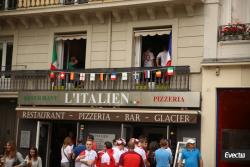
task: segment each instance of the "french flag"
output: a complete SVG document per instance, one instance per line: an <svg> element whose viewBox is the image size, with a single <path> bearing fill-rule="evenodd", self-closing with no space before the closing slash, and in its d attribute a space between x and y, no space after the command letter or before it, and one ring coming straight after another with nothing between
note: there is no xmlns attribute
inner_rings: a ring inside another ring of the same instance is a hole
<svg viewBox="0 0 250 167"><path fill-rule="evenodd" d="M116 80L116 73L114 72L112 73L111 74L111 79L112 81Z"/></svg>
<svg viewBox="0 0 250 167"><path fill-rule="evenodd" d="M167 58L166 62L166 66L171 66L172 62L171 64L172 60L172 30L169 35L168 45Z"/></svg>
<svg viewBox="0 0 250 167"><path fill-rule="evenodd" d="M144 77L147 79L151 78L150 77L150 70L145 70L144 73Z"/></svg>

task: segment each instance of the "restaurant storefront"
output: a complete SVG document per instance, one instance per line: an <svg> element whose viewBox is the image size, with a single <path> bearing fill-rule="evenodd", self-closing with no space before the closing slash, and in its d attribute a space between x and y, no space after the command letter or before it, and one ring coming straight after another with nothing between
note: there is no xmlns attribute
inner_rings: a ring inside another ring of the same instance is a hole
<svg viewBox="0 0 250 167"><path fill-rule="evenodd" d="M146 91L142 92L130 91L86 91L82 92L78 91L68 91L42 92L20 92L18 101L19 107L16 108L19 122L18 127L18 145L21 151L26 152L28 147L34 145L39 148L39 152L47 166L57 166L60 162L60 148L65 137L70 136L74 139L86 139L87 134L93 134L97 143L97 149L102 149L104 141L111 141L116 138L122 137L128 140L132 137L138 137L143 136L147 137L149 142L154 141L158 141L163 137L168 138L171 142L171 147L174 153L178 141L183 141L183 138L196 138L198 146L200 142L200 92L164 92L160 91L156 92Z"/></svg>

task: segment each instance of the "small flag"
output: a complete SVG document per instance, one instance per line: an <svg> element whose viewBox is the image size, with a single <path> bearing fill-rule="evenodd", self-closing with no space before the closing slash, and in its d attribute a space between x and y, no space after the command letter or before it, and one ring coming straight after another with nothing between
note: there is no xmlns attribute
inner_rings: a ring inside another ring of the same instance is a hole
<svg viewBox="0 0 250 167"><path fill-rule="evenodd" d="M50 69L52 70L56 70L58 65L57 58L57 52L56 47L57 49L56 42L54 42L52 54L52 60Z"/></svg>
<svg viewBox="0 0 250 167"><path fill-rule="evenodd" d="M90 76L90 81L95 81L95 73L91 73Z"/></svg>
<svg viewBox="0 0 250 167"><path fill-rule="evenodd" d="M100 79L102 82L104 78L104 74L102 73L100 73Z"/></svg>
<svg viewBox="0 0 250 167"><path fill-rule="evenodd" d="M54 79L55 78L55 74L56 73L52 72L50 74L50 79Z"/></svg>
<svg viewBox="0 0 250 167"><path fill-rule="evenodd" d="M156 71L156 77L159 78L161 77L161 71Z"/></svg>
<svg viewBox="0 0 250 167"><path fill-rule="evenodd" d="M168 49L167 53L166 66L171 66L172 62L172 31L169 35L168 44Z"/></svg>
<svg viewBox="0 0 250 167"><path fill-rule="evenodd" d="M133 76L134 74L134 79L137 80L139 80L140 74L138 72L134 72Z"/></svg>
<svg viewBox="0 0 250 167"><path fill-rule="evenodd" d="M167 71L167 75L172 76L174 73L174 67L168 67Z"/></svg>
<svg viewBox="0 0 250 167"><path fill-rule="evenodd" d="M65 72L60 72L60 79L64 80L65 78Z"/></svg>
<svg viewBox="0 0 250 167"><path fill-rule="evenodd" d="M70 72L70 80L74 80L74 72Z"/></svg>
<svg viewBox="0 0 250 167"><path fill-rule="evenodd" d="M80 79L81 81L85 81L85 73L80 73Z"/></svg>
<svg viewBox="0 0 250 167"><path fill-rule="evenodd" d="M144 77L147 79L151 78L150 77L150 70L145 70L144 73Z"/></svg>
<svg viewBox="0 0 250 167"><path fill-rule="evenodd" d="M116 73L114 72L112 73L111 74L111 79L112 81L116 80L117 76L116 78Z"/></svg>
<svg viewBox="0 0 250 167"><path fill-rule="evenodd" d="M122 80L127 80L128 78L127 72L123 72L122 75Z"/></svg>

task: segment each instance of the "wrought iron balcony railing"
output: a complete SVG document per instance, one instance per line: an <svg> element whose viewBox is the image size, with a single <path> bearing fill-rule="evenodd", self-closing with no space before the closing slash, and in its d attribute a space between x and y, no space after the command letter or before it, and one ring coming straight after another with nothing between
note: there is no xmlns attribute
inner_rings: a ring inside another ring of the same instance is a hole
<svg viewBox="0 0 250 167"><path fill-rule="evenodd" d="M104 0L1 0L0 3L0 10L9 10L27 8L41 7L61 5L75 5L87 3L92 3L96 2L102 3L106 1Z"/></svg>
<svg viewBox="0 0 250 167"><path fill-rule="evenodd" d="M1 75L0 82L0 91L51 91L77 91L81 90L86 91L95 91L108 90L117 91L115 90L124 91L160 91L189 91L189 80L190 68L187 66L172 66L174 67L150 68L123 68L101 69L92 69L69 71L63 71L35 70L1 71L0 74Z"/></svg>
<svg viewBox="0 0 250 167"><path fill-rule="evenodd" d="M218 34L219 35L218 40L221 41L239 40L250 40L250 23L246 23L248 24L235 24L223 25L219 27Z"/></svg>

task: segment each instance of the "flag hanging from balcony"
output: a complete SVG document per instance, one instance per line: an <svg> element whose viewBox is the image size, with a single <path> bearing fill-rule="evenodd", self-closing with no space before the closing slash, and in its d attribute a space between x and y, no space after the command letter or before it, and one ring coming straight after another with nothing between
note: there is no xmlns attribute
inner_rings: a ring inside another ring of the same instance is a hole
<svg viewBox="0 0 250 167"><path fill-rule="evenodd" d="M60 72L60 79L64 80L65 78L65 72Z"/></svg>
<svg viewBox="0 0 250 167"><path fill-rule="evenodd" d="M113 81L117 79L116 73L114 72L112 72L111 75L111 80Z"/></svg>
<svg viewBox="0 0 250 167"><path fill-rule="evenodd" d="M57 55L56 46L56 42L54 42L52 56L52 61L51 65L50 70L56 70L58 66L57 61Z"/></svg>
<svg viewBox="0 0 250 167"><path fill-rule="evenodd" d="M70 80L74 80L75 79L74 72L70 72Z"/></svg>
<svg viewBox="0 0 250 167"><path fill-rule="evenodd" d="M95 81L95 73L91 73L90 76L90 81Z"/></svg>
<svg viewBox="0 0 250 167"><path fill-rule="evenodd" d="M50 79L54 79L55 78L55 74L56 73L52 72L50 74Z"/></svg>
<svg viewBox="0 0 250 167"><path fill-rule="evenodd" d="M168 49L167 53L166 66L171 66L172 64L172 30L169 35L168 44Z"/></svg>
<svg viewBox="0 0 250 167"><path fill-rule="evenodd" d="M135 73L132 75L134 75L134 79L137 80L139 80L140 76L141 75L137 72L133 72Z"/></svg>
<svg viewBox="0 0 250 167"><path fill-rule="evenodd" d="M168 67L167 71L167 75L172 76L174 73L174 67Z"/></svg>
<svg viewBox="0 0 250 167"><path fill-rule="evenodd" d="M145 70L144 73L144 77L147 79L151 78L150 77L150 70Z"/></svg>
<svg viewBox="0 0 250 167"><path fill-rule="evenodd" d="M100 81L103 81L104 79L104 74L102 73L100 73Z"/></svg>
<svg viewBox="0 0 250 167"><path fill-rule="evenodd" d="M122 80L127 80L128 79L127 74L127 72L123 72L122 75Z"/></svg>
<svg viewBox="0 0 250 167"><path fill-rule="evenodd" d="M85 73L80 73L80 81L85 81Z"/></svg>
<svg viewBox="0 0 250 167"><path fill-rule="evenodd" d="M157 78L161 78L161 71L156 71L156 76Z"/></svg>

